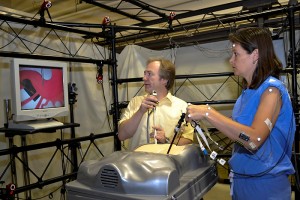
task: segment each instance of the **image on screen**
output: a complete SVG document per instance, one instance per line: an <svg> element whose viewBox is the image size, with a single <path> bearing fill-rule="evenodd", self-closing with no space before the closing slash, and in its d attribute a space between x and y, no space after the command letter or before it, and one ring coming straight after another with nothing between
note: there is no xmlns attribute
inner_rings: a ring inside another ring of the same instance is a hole
<svg viewBox="0 0 300 200"><path fill-rule="evenodd" d="M62 68L48 67L33 67L25 65L21 65L19 74L20 78L20 91L21 109L24 110L39 109L52 108L56 108L65 106L64 103L64 95L63 76L63 72Z"/></svg>

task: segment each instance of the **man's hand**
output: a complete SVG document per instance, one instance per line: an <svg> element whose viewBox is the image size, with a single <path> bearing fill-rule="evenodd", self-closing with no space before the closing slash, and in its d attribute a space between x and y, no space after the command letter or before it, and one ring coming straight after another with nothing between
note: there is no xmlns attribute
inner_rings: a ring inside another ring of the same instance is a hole
<svg viewBox="0 0 300 200"><path fill-rule="evenodd" d="M150 95L149 95L145 97L140 106L139 110L143 113L144 113L149 109L153 109L158 104L158 100L156 96Z"/></svg>
<svg viewBox="0 0 300 200"><path fill-rule="evenodd" d="M157 139L158 143L164 143L168 142L165 140L167 140L164 129L160 126L153 126L153 128L152 126L153 130L156 130L156 136L155 138ZM150 138L154 138L154 131L153 132L150 133Z"/></svg>

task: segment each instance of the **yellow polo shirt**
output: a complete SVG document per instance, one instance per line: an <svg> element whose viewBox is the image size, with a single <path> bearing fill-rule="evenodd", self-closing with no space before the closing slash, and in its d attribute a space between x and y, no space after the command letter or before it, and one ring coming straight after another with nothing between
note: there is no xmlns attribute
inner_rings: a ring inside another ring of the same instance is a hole
<svg viewBox="0 0 300 200"><path fill-rule="evenodd" d="M153 131L152 125L160 125L164 129L166 136L171 140L173 137L175 128L183 112L186 112L187 103L184 101L168 93L167 96L160 100L160 101L156 107L155 113L150 110L144 114L138 127L133 137L128 139L128 149L133 150L142 145L152 142L148 135ZM125 108L123 112L119 124L128 119L138 110L142 102L146 95L142 96L137 96L132 99L129 103L126 109ZM181 124L183 129L182 137L193 140L194 130L189 123L186 127L185 122Z"/></svg>

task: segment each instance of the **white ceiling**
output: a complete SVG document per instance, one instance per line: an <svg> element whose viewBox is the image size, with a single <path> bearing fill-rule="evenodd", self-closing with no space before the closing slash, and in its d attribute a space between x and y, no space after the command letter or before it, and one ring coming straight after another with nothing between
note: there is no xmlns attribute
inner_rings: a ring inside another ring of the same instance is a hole
<svg viewBox="0 0 300 200"><path fill-rule="evenodd" d="M202 27L202 20L211 19L218 22L218 16L233 15L237 16L242 12L242 6L236 7L231 7L227 9L216 9L219 10L203 14L193 14L190 18L185 14L189 13L193 13L202 9L212 8L212 7L226 4L229 5L240 2L247 2L254 3L254 5L264 2L273 2L276 0L234 0L185 0L135 0L134 3L130 0L89 0L94 3L95 1L96 5L88 3L90 1L78 0L51 0L52 5L48 10L49 14L44 12L46 22L53 22L76 23L101 25L104 17L109 16L112 24L118 26L130 26L142 24L145 22L160 20L159 23L151 23L145 27L153 27L167 29L168 27L167 19L171 11L175 12L177 16L184 16L179 19L173 20L172 24L175 28L180 26L182 30L175 33L171 36L183 35L189 37L198 34L200 31L213 30L223 26L225 27L221 20L217 25L210 27ZM16 14L32 18L39 19L40 17L39 11L44 0L0 0L0 11L4 9ZM127 30L116 36L117 38L121 36L134 35L139 31L133 30ZM190 23L199 23L199 28L188 30L184 25ZM279 4L287 5L287 0L278 0ZM139 3L146 7L143 9L133 4ZM99 7L99 4L106 6L113 10L110 10ZM99 32L99 30L95 30L90 27L88 31ZM227 25L227 28L232 28L231 25ZM125 15L116 12L121 12L126 13ZM170 35L161 37L170 37Z"/></svg>
<svg viewBox="0 0 300 200"><path fill-rule="evenodd" d="M109 16L112 22L118 25L130 25L138 22L137 21L128 19L128 18L101 8L91 4L89 4L79 0L51 0L53 6L48 9L53 21L57 21L68 22L91 23L101 23L104 16ZM179 0L141 0L144 2L155 7L152 8L169 16L169 10L174 10L178 14L189 11L196 10L213 6L227 3L234 2L233 0L185 0L187 1ZM13 0L9 1L5 0L0 0L0 5L20 11L32 14L33 15L37 14L42 4L43 0ZM104 4L113 8L117 8L124 11L132 14L136 14L142 10L125 1L117 0L99 0L95 2L98 2ZM158 17L146 11L142 11L142 15L144 19L150 20ZM160 10L157 8L165 9L167 10Z"/></svg>

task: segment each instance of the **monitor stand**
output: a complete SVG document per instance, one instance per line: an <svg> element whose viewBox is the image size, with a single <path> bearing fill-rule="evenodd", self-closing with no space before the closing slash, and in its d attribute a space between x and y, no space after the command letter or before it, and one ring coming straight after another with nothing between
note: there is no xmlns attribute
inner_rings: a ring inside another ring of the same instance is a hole
<svg viewBox="0 0 300 200"><path fill-rule="evenodd" d="M8 128L15 129L27 129L31 130L40 129L56 127L62 126L65 125L61 122L57 121L53 119L44 119L40 120L24 121L21 122L9 121L8 126Z"/></svg>

